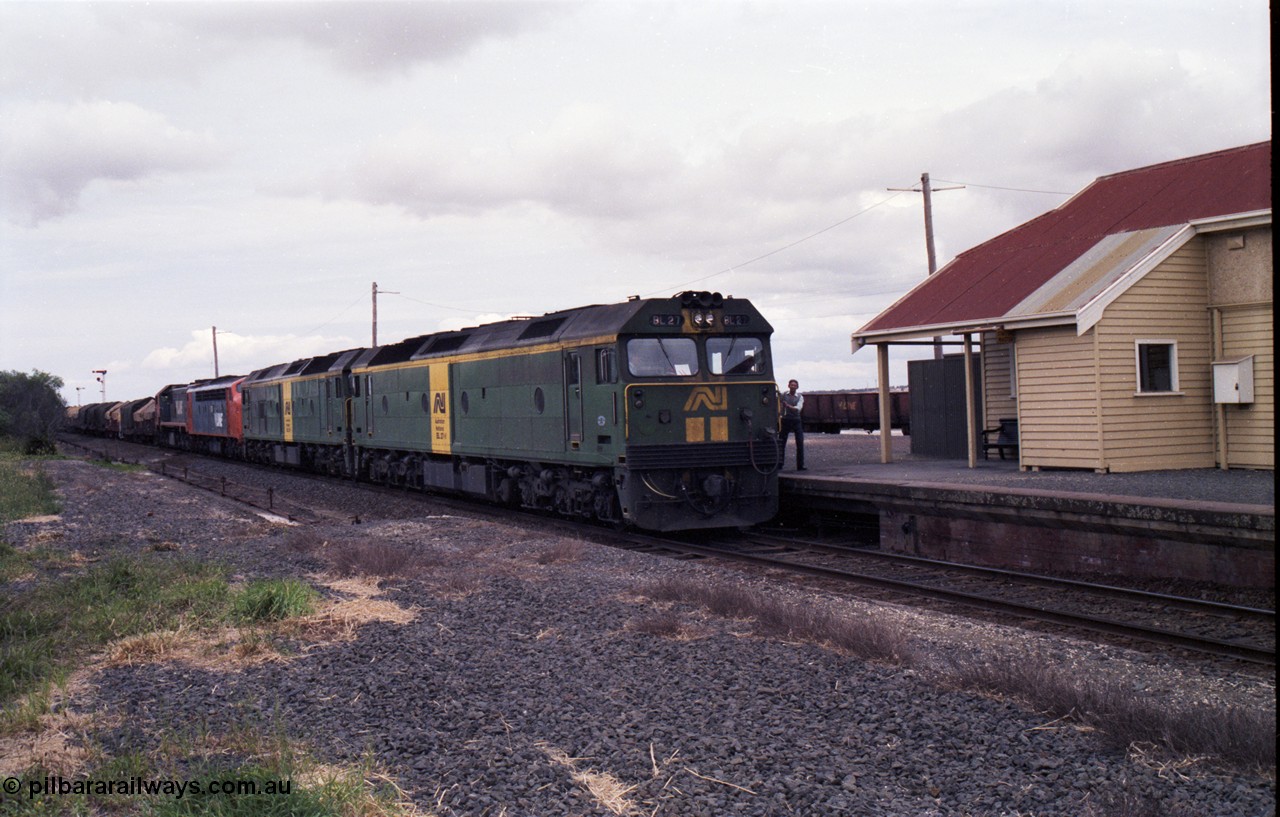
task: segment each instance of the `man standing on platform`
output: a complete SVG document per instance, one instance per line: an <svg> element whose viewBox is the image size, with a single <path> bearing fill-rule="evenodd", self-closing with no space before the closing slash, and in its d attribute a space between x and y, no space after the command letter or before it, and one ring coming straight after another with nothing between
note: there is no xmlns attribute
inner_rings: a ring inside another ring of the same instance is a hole
<svg viewBox="0 0 1280 817"><path fill-rule="evenodd" d="M804 401L803 395L798 392L798 381L793 379L788 382L788 392L780 396L782 407L781 432L782 438L782 448L785 459L785 449L788 436L794 432L796 446L796 471L806 471L804 463L804 435L801 417Z"/></svg>

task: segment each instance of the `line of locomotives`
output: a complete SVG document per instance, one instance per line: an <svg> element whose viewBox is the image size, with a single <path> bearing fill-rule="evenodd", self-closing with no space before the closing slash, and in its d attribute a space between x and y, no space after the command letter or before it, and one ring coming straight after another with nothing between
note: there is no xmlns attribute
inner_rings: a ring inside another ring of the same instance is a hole
<svg viewBox="0 0 1280 817"><path fill-rule="evenodd" d="M71 428L187 450L413 488L478 495L499 503L657 530L751 525L774 517L778 506L778 399L770 355L771 327L749 301L707 292L686 292L674 297L590 306L412 338L391 345L353 349L267 367L248 374L166 386L152 398L86 406L70 421Z"/></svg>

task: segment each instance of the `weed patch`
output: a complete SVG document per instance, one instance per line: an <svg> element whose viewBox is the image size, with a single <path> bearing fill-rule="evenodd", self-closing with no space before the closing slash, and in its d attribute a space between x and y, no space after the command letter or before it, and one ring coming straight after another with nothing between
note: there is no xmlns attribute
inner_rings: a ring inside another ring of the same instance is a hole
<svg viewBox="0 0 1280 817"><path fill-rule="evenodd" d="M838 614L821 606L780 601L739 585L707 583L684 579L665 579L650 584L642 590L650 598L696 604L718 615L736 619L751 620L756 633L826 644L866 659L905 662L914 658L907 634L900 626L863 616L855 617Z"/></svg>
<svg viewBox="0 0 1280 817"><path fill-rule="evenodd" d="M574 539L563 539L550 546L545 548L534 557L536 564L545 565L556 563L570 563L580 561L584 556L586 549L586 545L583 541Z"/></svg>
<svg viewBox="0 0 1280 817"><path fill-rule="evenodd" d="M701 629L685 622L680 614L672 609L643 614L629 621L626 626L628 631L664 638L679 640L694 640L707 634Z"/></svg>
<svg viewBox="0 0 1280 817"><path fill-rule="evenodd" d="M357 576L395 577L408 575L412 569L408 552L405 548L379 542L345 542L330 549L329 558L333 570L337 575L346 577Z"/></svg>
<svg viewBox="0 0 1280 817"><path fill-rule="evenodd" d="M258 622L279 621L287 618L308 615L313 612L318 595L309 585L294 579L255 580L238 593L233 601L232 612L237 619L247 622Z"/></svg>

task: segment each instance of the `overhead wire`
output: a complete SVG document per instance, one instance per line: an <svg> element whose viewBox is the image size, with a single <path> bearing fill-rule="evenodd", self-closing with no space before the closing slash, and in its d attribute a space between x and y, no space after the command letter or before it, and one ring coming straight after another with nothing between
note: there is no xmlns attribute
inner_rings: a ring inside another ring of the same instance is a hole
<svg viewBox="0 0 1280 817"><path fill-rule="evenodd" d="M941 179L935 179L935 181L948 184L955 184L979 188L1009 191L1067 196L1072 194L1068 192L1045 190L1030 189L979 184L976 183Z"/></svg>
<svg viewBox="0 0 1280 817"><path fill-rule="evenodd" d="M908 191L899 190L875 203L834 223L789 243L747 260L713 273L646 293L642 297L650 297L715 278L786 251L822 235L886 204ZM980 184L953 180L935 179L942 183L963 185L970 187L1018 192L1067 196L1072 194L1061 191L1042 190ZM474 310L420 300L400 293L386 292L387 295L394 295L430 307L464 313L474 313ZM352 308L364 296L360 296L331 319L313 329L308 333L317 331L334 322Z"/></svg>
<svg viewBox="0 0 1280 817"><path fill-rule="evenodd" d="M472 314L476 314L476 310L456 307L430 302L423 301L400 293L385 293L396 295L401 298L417 303L435 308L443 309Z"/></svg>
<svg viewBox="0 0 1280 817"><path fill-rule="evenodd" d="M763 254L714 273L647 293L642 297L648 297L659 294L704 281L730 272L785 251L836 228L879 207L900 196L902 192L898 192L879 201L862 210L802 238Z"/></svg>
<svg viewBox="0 0 1280 817"><path fill-rule="evenodd" d="M365 297L362 295L354 300L332 318L325 322L302 334L309 335L320 330L336 321L344 315L361 300Z"/></svg>

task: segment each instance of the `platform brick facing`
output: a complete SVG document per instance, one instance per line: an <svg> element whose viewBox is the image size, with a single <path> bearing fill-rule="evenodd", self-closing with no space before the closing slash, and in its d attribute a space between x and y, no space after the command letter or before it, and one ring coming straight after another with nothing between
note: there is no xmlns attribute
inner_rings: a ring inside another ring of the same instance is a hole
<svg viewBox="0 0 1280 817"><path fill-rule="evenodd" d="M1202 581L1249 587L1275 587L1275 550L1183 541L1143 536L952 517L933 516L886 509L880 513L881 546L886 550L931 558L959 561L1033 572L1066 572L1104 576L1112 575Z"/></svg>

